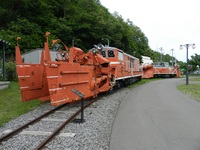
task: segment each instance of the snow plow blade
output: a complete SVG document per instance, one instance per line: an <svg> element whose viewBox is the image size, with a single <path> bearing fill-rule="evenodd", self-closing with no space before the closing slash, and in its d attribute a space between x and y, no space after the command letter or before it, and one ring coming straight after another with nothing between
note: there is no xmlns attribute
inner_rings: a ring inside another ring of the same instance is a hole
<svg viewBox="0 0 200 150"><path fill-rule="evenodd" d="M17 45L15 49L16 53L16 67L20 89L23 103L24 102L38 98L40 98L42 101L50 99L48 98L49 94L48 90L47 81L45 73L44 64L43 66L44 58L44 54L42 54L41 60L40 64L23 63L20 51L20 49Z"/></svg>

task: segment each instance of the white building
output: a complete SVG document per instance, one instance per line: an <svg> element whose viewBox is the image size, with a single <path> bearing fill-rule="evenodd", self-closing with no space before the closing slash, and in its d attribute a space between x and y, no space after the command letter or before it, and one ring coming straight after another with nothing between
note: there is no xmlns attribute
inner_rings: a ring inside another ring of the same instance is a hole
<svg viewBox="0 0 200 150"><path fill-rule="evenodd" d="M22 54L22 58L24 63L28 63L39 64L40 62L43 49L41 48L37 48L39 49L35 49L26 53ZM51 60L54 61L55 61L56 57L57 51L50 51L51 56Z"/></svg>
<svg viewBox="0 0 200 150"><path fill-rule="evenodd" d="M153 61L150 57L146 56L141 56L142 58L142 65L146 65L153 64Z"/></svg>

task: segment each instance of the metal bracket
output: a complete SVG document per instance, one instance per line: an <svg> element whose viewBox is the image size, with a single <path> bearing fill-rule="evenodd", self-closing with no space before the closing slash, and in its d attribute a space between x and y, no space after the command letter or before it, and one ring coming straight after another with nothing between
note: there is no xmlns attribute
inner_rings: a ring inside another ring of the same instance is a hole
<svg viewBox="0 0 200 150"><path fill-rule="evenodd" d="M75 89L72 89L72 92L79 96L81 99L84 98L84 94Z"/></svg>
<svg viewBox="0 0 200 150"><path fill-rule="evenodd" d="M82 123L85 122L84 115L84 94L75 89L72 89L72 92L79 96L81 99L81 119L76 119L72 122L78 123Z"/></svg>

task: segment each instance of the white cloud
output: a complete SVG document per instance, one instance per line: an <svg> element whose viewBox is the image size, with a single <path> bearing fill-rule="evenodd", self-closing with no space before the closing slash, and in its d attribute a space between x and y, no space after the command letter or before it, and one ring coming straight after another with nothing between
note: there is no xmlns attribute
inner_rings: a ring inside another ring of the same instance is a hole
<svg viewBox="0 0 200 150"><path fill-rule="evenodd" d="M101 0L102 5L109 9L112 14L115 11L119 13L125 20L129 18L134 24L141 28L141 29L148 38L151 49L155 50L160 47L162 47L165 49L165 53L171 54L170 50L174 48L174 54L178 60L186 61L186 49L180 50L179 48L180 44L191 44L196 43L196 49L189 48L189 57L195 53L200 54L200 49L198 49L200 44L200 1L198 0L122 0Z"/></svg>

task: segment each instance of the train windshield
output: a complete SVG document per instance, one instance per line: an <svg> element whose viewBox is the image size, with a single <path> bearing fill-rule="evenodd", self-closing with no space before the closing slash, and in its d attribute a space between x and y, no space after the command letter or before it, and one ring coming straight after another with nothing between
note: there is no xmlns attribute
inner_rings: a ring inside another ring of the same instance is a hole
<svg viewBox="0 0 200 150"><path fill-rule="evenodd" d="M158 67L169 67L169 63L167 62L157 62L153 64L155 65L153 66Z"/></svg>
<svg viewBox="0 0 200 150"><path fill-rule="evenodd" d="M106 51L101 51L101 55L104 57L106 57Z"/></svg>
<svg viewBox="0 0 200 150"><path fill-rule="evenodd" d="M113 50L108 50L108 57L115 57L115 54Z"/></svg>
<svg viewBox="0 0 200 150"><path fill-rule="evenodd" d="M101 50L101 55L104 57L115 57L115 51L113 50L103 50L102 52Z"/></svg>

